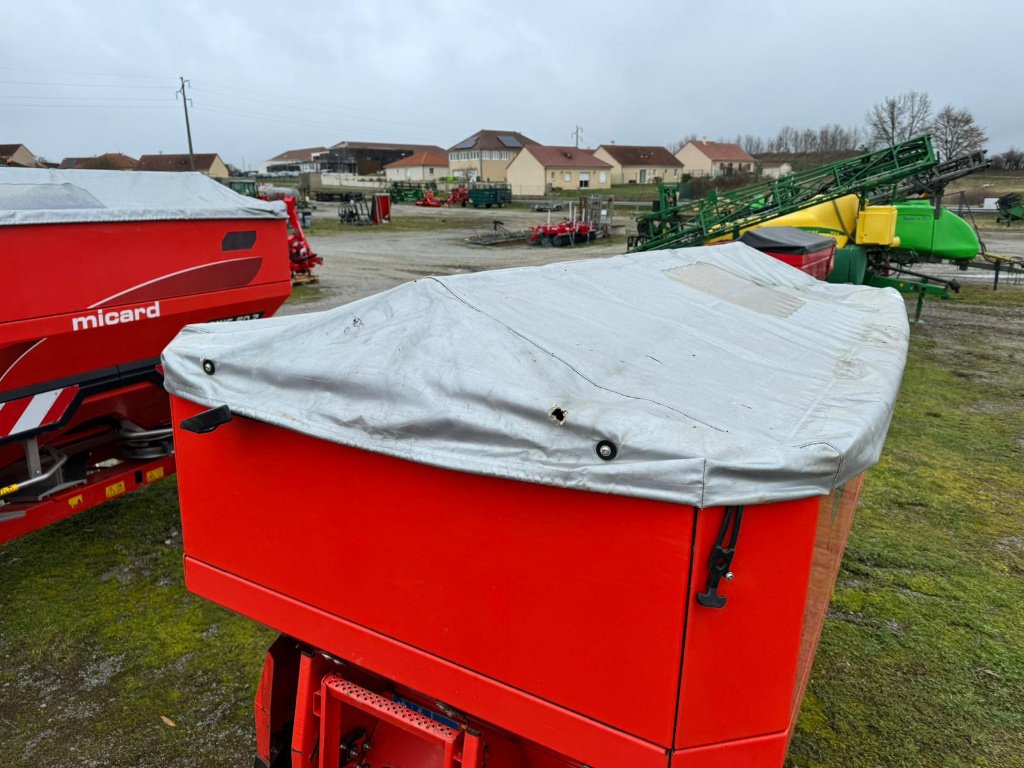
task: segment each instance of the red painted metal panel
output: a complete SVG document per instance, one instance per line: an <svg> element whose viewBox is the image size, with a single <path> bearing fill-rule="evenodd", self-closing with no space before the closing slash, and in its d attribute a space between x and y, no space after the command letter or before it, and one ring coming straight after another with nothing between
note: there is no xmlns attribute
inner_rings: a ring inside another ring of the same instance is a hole
<svg viewBox="0 0 1024 768"><path fill-rule="evenodd" d="M776 253L766 250L766 254L786 263L821 281L825 281L832 269L834 262L834 244L828 248L808 254L801 254L797 255Z"/></svg>
<svg viewBox="0 0 1024 768"><path fill-rule="evenodd" d="M4 270L4 300L0 305L0 392L154 357L185 324L255 314L272 315L291 292L285 220L264 221L178 221L40 225L4 227L0 235L4 251L34 257L10 259ZM222 251L224 234L241 229L256 232L255 245L248 251ZM40 275L40 263L48 274L61 276L57 281Z"/></svg>
<svg viewBox="0 0 1024 768"><path fill-rule="evenodd" d="M789 725L819 505L818 498L746 508L731 568L736 578L721 583L720 592L728 601L724 608L716 609L698 605L696 595L705 589L708 570L707 561L722 523L723 509L702 510L698 513L694 573L686 637L675 747L680 748L697 746L786 731Z"/></svg>
<svg viewBox="0 0 1024 768"><path fill-rule="evenodd" d="M425 691L459 710L482 718L510 733L595 768L666 768L669 760L665 749L584 717L494 679L479 674L254 583L232 575L185 556L185 576L188 589L262 623L287 631L319 648L420 691ZM304 710L296 713L306 735L319 726L312 712ZM541 763L523 761L522 765L562 765L559 760ZM598 675L607 679L617 671L611 668ZM304 736L308 755L312 748ZM495 766L515 764L498 761ZM300 703L303 683L300 672ZM519 745L511 753L523 751Z"/></svg>
<svg viewBox="0 0 1024 768"><path fill-rule="evenodd" d="M693 508L659 502L568 490L444 470L350 448L238 417L209 435L176 434L176 449L186 472L179 479L186 555L638 736L667 746L671 745L692 534ZM293 465L299 456L304 468L302 481L282 486L281 467ZM174 397L175 423L201 409ZM283 631L306 640L296 629L269 621Z"/></svg>

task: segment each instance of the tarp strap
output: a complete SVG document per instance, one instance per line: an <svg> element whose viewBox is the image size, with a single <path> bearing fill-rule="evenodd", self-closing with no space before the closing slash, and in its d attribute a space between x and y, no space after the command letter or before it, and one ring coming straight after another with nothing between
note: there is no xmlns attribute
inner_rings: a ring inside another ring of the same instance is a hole
<svg viewBox="0 0 1024 768"><path fill-rule="evenodd" d="M731 564L734 556L743 514L744 506L726 507L721 527L714 547L708 559L709 573L705 592L697 594L697 600L702 606L719 609L724 607L727 601L725 597L718 594L719 581L724 577L727 581L732 579ZM725 542L728 535L728 543Z"/></svg>

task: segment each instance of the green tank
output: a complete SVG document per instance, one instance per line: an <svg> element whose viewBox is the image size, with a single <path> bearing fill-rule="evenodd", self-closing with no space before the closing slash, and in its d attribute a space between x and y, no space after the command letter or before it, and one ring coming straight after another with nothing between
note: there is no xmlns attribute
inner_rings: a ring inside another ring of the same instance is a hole
<svg viewBox="0 0 1024 768"><path fill-rule="evenodd" d="M913 250L918 256L939 258L960 261L971 261L981 251L977 234L970 224L949 210L941 209L939 217L935 218L935 208L930 200L912 200L893 204L898 211L895 234L900 238L899 250Z"/></svg>

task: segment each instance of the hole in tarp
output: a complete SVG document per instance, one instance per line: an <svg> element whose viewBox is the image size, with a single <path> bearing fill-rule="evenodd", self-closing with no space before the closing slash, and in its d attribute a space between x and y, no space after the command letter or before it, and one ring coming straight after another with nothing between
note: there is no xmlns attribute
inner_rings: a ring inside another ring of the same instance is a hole
<svg viewBox="0 0 1024 768"><path fill-rule="evenodd" d="M560 425L565 423L567 412L559 406L553 406L549 412L550 419Z"/></svg>

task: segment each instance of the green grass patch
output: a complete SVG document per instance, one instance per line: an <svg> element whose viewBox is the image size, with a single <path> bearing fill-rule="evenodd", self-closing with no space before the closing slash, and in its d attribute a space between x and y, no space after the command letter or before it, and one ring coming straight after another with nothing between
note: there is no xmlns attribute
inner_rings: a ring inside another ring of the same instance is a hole
<svg viewBox="0 0 1024 768"><path fill-rule="evenodd" d="M1024 746L1024 577L1024 409L1024 370L1012 347L979 338L975 322L960 328L915 329L900 397L881 463L869 472L787 765L801 768L836 767L849 768L1020 765ZM1011 289L996 292L969 285L953 302L979 322L994 309L1024 315L1024 291Z"/></svg>
<svg viewBox="0 0 1024 768"><path fill-rule="evenodd" d="M0 728L7 764L17 766L238 766L252 753L251 703L264 652L274 633L184 591L182 553L175 480L169 479L3 546L0 551Z"/></svg>

